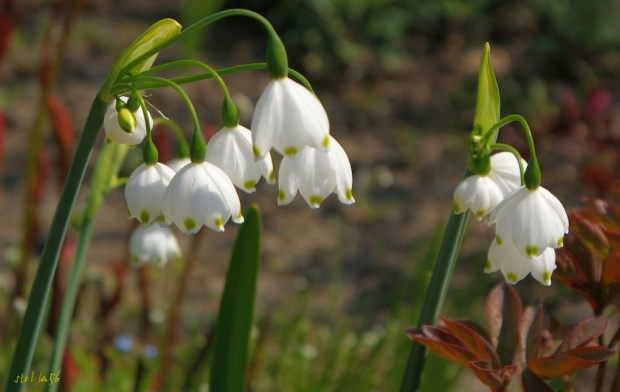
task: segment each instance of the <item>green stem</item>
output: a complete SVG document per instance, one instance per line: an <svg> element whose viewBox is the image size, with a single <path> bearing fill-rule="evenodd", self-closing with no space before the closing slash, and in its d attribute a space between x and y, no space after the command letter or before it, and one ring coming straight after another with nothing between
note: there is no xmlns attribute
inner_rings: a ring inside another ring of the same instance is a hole
<svg viewBox="0 0 620 392"><path fill-rule="evenodd" d="M171 87L179 94L184 101L190 113L194 126L194 128L199 130L200 128L199 120L191 100L185 91L177 84L171 80L166 79L157 77L152 77L144 77L145 80L156 82L166 86Z"/></svg>
<svg viewBox="0 0 620 392"><path fill-rule="evenodd" d="M118 80L119 80L130 72L132 68L153 56L174 43L182 39L186 36L222 18L233 16L243 16L252 18L260 22L267 30L269 35L277 35L273 27L268 20L259 14L245 9L229 9L214 14L204 18L183 30L178 34L166 41L153 47L129 63L120 71Z"/></svg>
<svg viewBox="0 0 620 392"><path fill-rule="evenodd" d="M71 321L79 287L80 277L83 267L87 250L89 246L92 230L92 221L89 219L84 219L80 231L77 247L63 299L62 306L50 362L49 373L56 373L61 370L62 355L65 348ZM52 392L57 389L58 383L48 383L45 390L47 392Z"/></svg>
<svg viewBox="0 0 620 392"><path fill-rule="evenodd" d="M183 60L178 61L174 61L153 67L139 75L124 79L123 83L119 83L111 92L115 95L124 95L132 90L131 85L135 84L137 90L145 90L149 89L167 87L168 85L160 83L146 82L141 81L142 76L174 67L183 65ZM266 63L252 63L224 68L216 71L219 76L238 72L252 70L259 70L268 68ZM190 83L211 78L214 76L209 73L200 74L177 78L169 80L179 85ZM300 73L289 67L288 73L296 79L310 91L315 94L308 80Z"/></svg>
<svg viewBox="0 0 620 392"><path fill-rule="evenodd" d="M51 224L48 236L34 280L23 322L18 337L8 378L6 392L19 392L24 390L26 383L15 383L17 376L29 373L35 348L42 326L45 309L58 259L60 250L66 231L73 206L87 166L88 161L109 103L97 97L92 105L72 163L54 216Z"/></svg>
<svg viewBox="0 0 620 392"><path fill-rule="evenodd" d="M449 219L426 294L418 322L418 327L435 324L444 302L466 227L470 214L466 212L457 215L452 213ZM401 385L400 392L413 392L418 390L420 383L427 353L427 349L423 346L414 342L411 349L404 376Z"/></svg>
<svg viewBox="0 0 620 392"><path fill-rule="evenodd" d="M513 147L509 145L501 143L495 143L490 146L491 149L498 149L506 151L512 153L515 157L517 161L519 169L520 175L520 181L522 187L524 184L524 173L523 164L521 156L517 150Z"/></svg>

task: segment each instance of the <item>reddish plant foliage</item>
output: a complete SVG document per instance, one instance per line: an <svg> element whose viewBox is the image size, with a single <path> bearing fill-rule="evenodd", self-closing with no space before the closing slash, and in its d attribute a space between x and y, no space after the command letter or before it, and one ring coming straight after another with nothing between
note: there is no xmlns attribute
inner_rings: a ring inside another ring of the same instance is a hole
<svg viewBox="0 0 620 392"><path fill-rule="evenodd" d="M606 325L606 318L602 316L585 320L575 326L558 329L553 333L543 328L543 313L541 305L522 309L522 304L515 290L510 285L502 284L490 292L487 303L488 333L484 328L472 321L442 318L439 327L426 326L408 331L410 338L427 347L433 353L441 357L461 364L471 369L479 380L493 391L505 391L515 374L521 369L520 379L523 390L527 392L544 391L553 391L543 380L566 376L607 360L615 352L591 342L603 333Z"/></svg>

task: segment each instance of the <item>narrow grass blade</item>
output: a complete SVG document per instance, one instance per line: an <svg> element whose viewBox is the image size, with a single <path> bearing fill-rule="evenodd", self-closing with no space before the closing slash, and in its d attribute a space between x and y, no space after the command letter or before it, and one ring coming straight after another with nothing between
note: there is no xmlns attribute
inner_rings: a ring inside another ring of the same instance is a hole
<svg viewBox="0 0 620 392"><path fill-rule="evenodd" d="M253 314L254 303L260 260L261 217L258 208L253 205L245 216L245 221L241 227L234 246L225 286L221 301L215 336L214 349L214 356L211 368L210 381L210 392L245 392L246 372L248 357L248 351Z"/></svg>

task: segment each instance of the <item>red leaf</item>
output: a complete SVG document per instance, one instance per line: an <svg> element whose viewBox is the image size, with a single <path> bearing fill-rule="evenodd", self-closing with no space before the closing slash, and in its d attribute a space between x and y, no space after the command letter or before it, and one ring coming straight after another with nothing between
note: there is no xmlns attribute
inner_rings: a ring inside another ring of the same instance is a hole
<svg viewBox="0 0 620 392"><path fill-rule="evenodd" d="M527 307L523 314L522 330L521 339L526 343L525 352L525 361L527 362L539 356L542 340L542 316L543 312L541 303L537 307Z"/></svg>
<svg viewBox="0 0 620 392"><path fill-rule="evenodd" d="M530 370L531 369L526 368L522 373L521 378L521 383L523 392L554 392L552 388L548 386L545 382Z"/></svg>
<svg viewBox="0 0 620 392"><path fill-rule="evenodd" d="M476 332L468 326L455 320L453 320L442 318L442 321L445 323L452 333L462 341L464 345L476 355L478 359L491 362L494 368L500 368L500 363L499 359L492 345Z"/></svg>
<svg viewBox="0 0 620 392"><path fill-rule="evenodd" d="M490 340L493 345L496 346L498 341L498 337L502 323L502 311L504 292L504 286L500 283L490 292L487 298L486 307L488 327Z"/></svg>
<svg viewBox="0 0 620 392"><path fill-rule="evenodd" d="M475 354L463 345L461 341L449 333L438 328L424 326L422 330L417 329L408 331L408 336L415 341L429 349L434 354L448 360L460 363L466 367L469 362L477 359Z"/></svg>
<svg viewBox="0 0 620 392"><path fill-rule="evenodd" d="M577 212L571 212L570 214L571 232L577 237L593 252L602 259L609 253L609 242L603 230L604 229L603 225L599 222L594 221Z"/></svg>
<svg viewBox="0 0 620 392"><path fill-rule="evenodd" d="M518 295L512 287L503 283L504 291L502 309L502 324L498 339L497 351L502 365L509 365L513 363L515 354L517 349L520 345L520 337L519 333L521 321L522 305Z"/></svg>
<svg viewBox="0 0 620 392"><path fill-rule="evenodd" d="M611 253L605 258L603 268L603 282L607 285L620 282L620 254L615 253Z"/></svg>
<svg viewBox="0 0 620 392"><path fill-rule="evenodd" d="M587 319L579 323L570 331L568 335L556 350L556 353L561 353L586 344L593 339L601 335L605 330L607 320L605 316L599 316L599 317Z"/></svg>
<svg viewBox="0 0 620 392"><path fill-rule="evenodd" d="M514 365L506 366L500 369L494 369L491 363L487 361L473 361L468 364L469 367L480 381L494 390L503 390L508 385L516 370L516 366Z"/></svg>
<svg viewBox="0 0 620 392"><path fill-rule="evenodd" d="M587 346L585 347L580 347L564 352L533 360L528 363L528 368L534 373L540 377L545 378L555 378L570 374L590 367L604 361L614 354L615 352L604 347L598 346Z"/></svg>

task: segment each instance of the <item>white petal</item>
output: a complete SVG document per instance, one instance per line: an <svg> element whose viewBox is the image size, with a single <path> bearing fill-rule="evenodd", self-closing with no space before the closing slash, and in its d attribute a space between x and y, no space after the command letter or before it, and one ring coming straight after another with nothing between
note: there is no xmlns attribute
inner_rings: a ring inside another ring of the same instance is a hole
<svg viewBox="0 0 620 392"><path fill-rule="evenodd" d="M300 174L299 191L311 208L318 208L324 199L334 191L336 186L336 175L330 164L327 153L310 147L306 147L293 159L297 160L298 170Z"/></svg>
<svg viewBox="0 0 620 392"><path fill-rule="evenodd" d="M272 147L274 142L282 128L283 118L283 104L282 79L278 80L272 80L268 85L258 101L255 108L251 126L252 131L253 151L255 156L264 157Z"/></svg>
<svg viewBox="0 0 620 392"><path fill-rule="evenodd" d="M508 244L503 244L499 246L498 245L501 261L502 259L501 270L507 282L511 284L515 284L524 278L530 271L530 260L519 252L515 247Z"/></svg>
<svg viewBox="0 0 620 392"><path fill-rule="evenodd" d="M144 116L142 110L140 109L133 113L136 121L136 127L133 132L129 133L125 132L120 126L118 122L118 114L116 110L116 104L114 100L107 108L104 118L104 128L106 135L106 139L113 143L126 144L133 146L141 143L146 135L146 126ZM150 126L153 127L153 121L149 111L147 110ZM127 102L128 97L119 97L123 102Z"/></svg>
<svg viewBox="0 0 620 392"><path fill-rule="evenodd" d="M125 195L130 213L134 217L144 224L150 224L158 217L164 193L174 174L172 170L159 162L154 165L141 164L130 176L125 187Z"/></svg>
<svg viewBox="0 0 620 392"><path fill-rule="evenodd" d="M504 196L521 186L520 180L521 182L519 167L516 158L512 153L506 152L501 152L492 156L491 157L491 170L488 175L497 185L503 192ZM521 159L524 171L527 167L527 163L522 159Z"/></svg>
<svg viewBox="0 0 620 392"><path fill-rule="evenodd" d="M278 205L285 205L290 203L294 199L299 187L300 178L299 169L299 156L284 156L280 165L278 177L279 188Z"/></svg>
<svg viewBox="0 0 620 392"><path fill-rule="evenodd" d="M541 255L530 259L530 267L532 276L542 284L547 286L551 285L551 278L552 272L556 269L555 258L555 250L552 248L547 248Z"/></svg>
<svg viewBox="0 0 620 392"><path fill-rule="evenodd" d="M263 157L256 160L253 156L250 131L242 126L238 126L234 128L224 128L214 135L209 142L207 146L207 156L206 160L220 168L226 173L238 188L250 193L255 192L255 185L260 179L262 174L261 170L267 171L267 176L274 171L269 152Z"/></svg>
<svg viewBox="0 0 620 392"><path fill-rule="evenodd" d="M465 211L470 208L479 221L486 215L490 213L499 204L503 197L502 191L489 176L473 175L466 178L459 183L454 194L454 209L457 214Z"/></svg>
<svg viewBox="0 0 620 392"><path fill-rule="evenodd" d="M322 105L316 96L303 86L288 78L282 80L283 117L282 128L273 143L274 147L283 155L294 155L294 151L299 152L305 145L327 151L329 148L329 123L327 115Z"/></svg>
<svg viewBox="0 0 620 392"><path fill-rule="evenodd" d="M350 163L347 154L338 142L334 138L330 136L330 149L328 153L328 158L332 169L336 175L336 192L340 201L345 204L351 204L355 201L352 194L352 172Z"/></svg>
<svg viewBox="0 0 620 392"><path fill-rule="evenodd" d="M487 257L487 261L484 270L485 273L490 273L498 271L501 268L503 259L503 249L500 249L495 239L494 239L491 245L490 245Z"/></svg>
<svg viewBox="0 0 620 392"><path fill-rule="evenodd" d="M180 248L176 238L168 228L162 227L157 223L146 226L139 226L135 229L130 238L129 244L131 257L133 263L138 265L148 262L157 262L161 268L170 260L179 259L181 255Z"/></svg>

